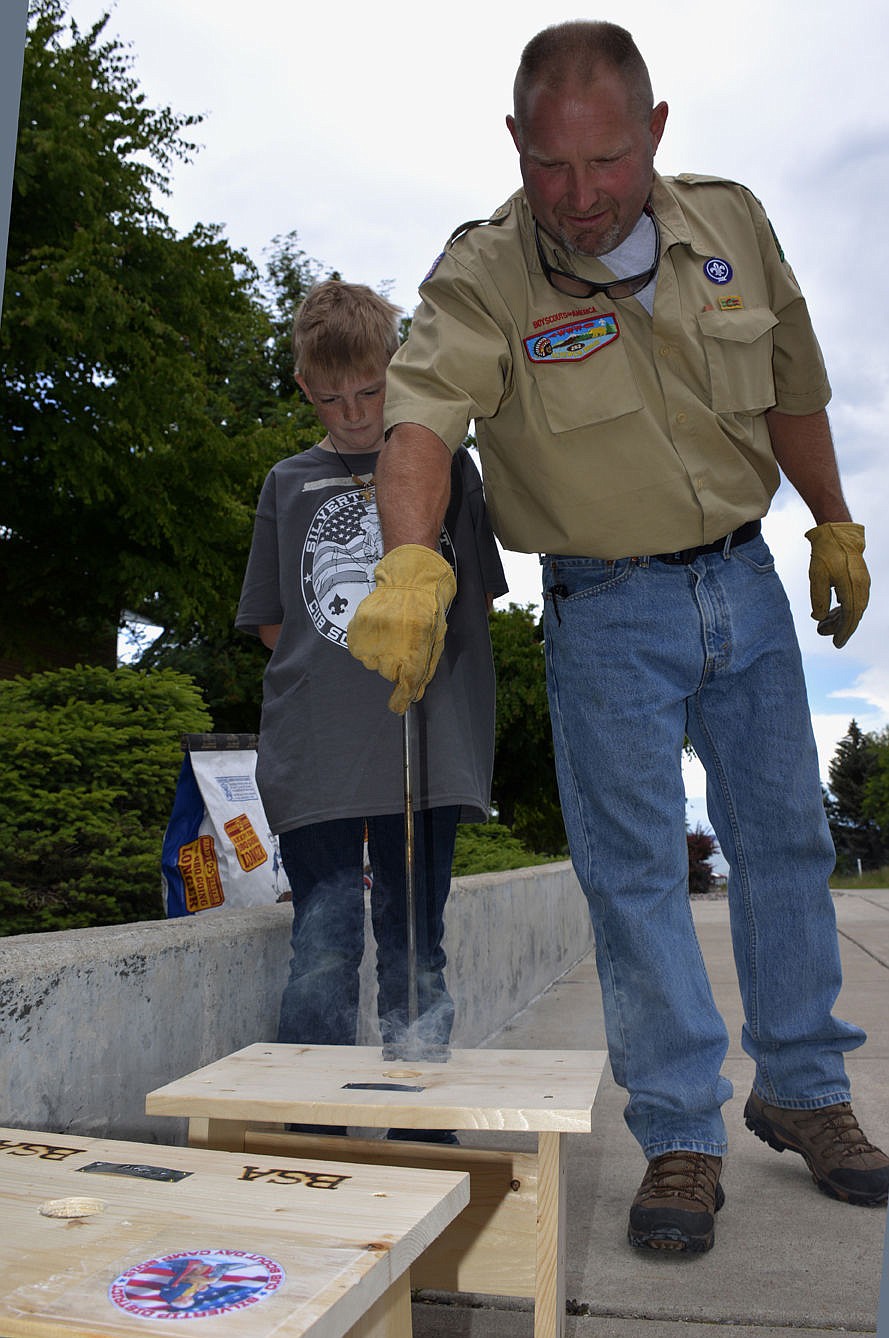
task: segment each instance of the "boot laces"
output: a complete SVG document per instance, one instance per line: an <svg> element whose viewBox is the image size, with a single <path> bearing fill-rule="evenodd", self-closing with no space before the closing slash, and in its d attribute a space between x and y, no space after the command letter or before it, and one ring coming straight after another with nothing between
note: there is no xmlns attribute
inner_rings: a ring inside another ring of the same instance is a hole
<svg viewBox="0 0 889 1338"><path fill-rule="evenodd" d="M814 1110L801 1116L798 1122L806 1131L807 1136L823 1156L831 1148L840 1160L877 1152L877 1148L868 1141L860 1127L850 1105L842 1104L837 1106Z"/></svg>
<svg viewBox="0 0 889 1338"><path fill-rule="evenodd" d="M701 1154L683 1151L677 1151L654 1159L649 1164L646 1179L649 1183L646 1195L649 1199L681 1198L707 1204L714 1199L719 1176L719 1161L711 1162Z"/></svg>

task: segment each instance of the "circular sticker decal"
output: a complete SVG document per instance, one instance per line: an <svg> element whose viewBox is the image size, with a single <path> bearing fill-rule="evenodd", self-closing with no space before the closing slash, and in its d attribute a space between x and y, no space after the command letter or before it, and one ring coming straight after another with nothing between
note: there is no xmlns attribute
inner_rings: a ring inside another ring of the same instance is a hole
<svg viewBox="0 0 889 1338"><path fill-rule="evenodd" d="M308 530L301 557L301 585L309 616L318 633L328 640L347 649L347 627L358 605L375 587L374 569L383 556L383 545L378 512L375 497L367 497L365 488L356 488L338 493L319 507ZM441 553L456 571L452 542L446 530L442 528L440 542Z"/></svg>
<svg viewBox="0 0 889 1338"><path fill-rule="evenodd" d="M117 1278L109 1289L109 1299L122 1310L146 1319L161 1320L193 1319L219 1315L261 1302L280 1287L285 1277L284 1270L274 1260L236 1250L208 1250L189 1251L158 1257L135 1266Z"/></svg>
<svg viewBox="0 0 889 1338"><path fill-rule="evenodd" d="M719 257L711 257L703 266L704 272L710 281L719 285L729 282L733 276L733 268L727 260Z"/></svg>

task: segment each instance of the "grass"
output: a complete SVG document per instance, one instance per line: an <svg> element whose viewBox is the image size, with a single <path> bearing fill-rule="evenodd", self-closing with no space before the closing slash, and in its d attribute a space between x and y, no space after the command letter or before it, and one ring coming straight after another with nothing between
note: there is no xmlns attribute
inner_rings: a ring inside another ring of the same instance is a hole
<svg viewBox="0 0 889 1338"><path fill-rule="evenodd" d="M839 890L889 888L889 866L884 866L879 869L873 870L865 870L861 876L857 874L844 874L834 873L829 880L831 888Z"/></svg>

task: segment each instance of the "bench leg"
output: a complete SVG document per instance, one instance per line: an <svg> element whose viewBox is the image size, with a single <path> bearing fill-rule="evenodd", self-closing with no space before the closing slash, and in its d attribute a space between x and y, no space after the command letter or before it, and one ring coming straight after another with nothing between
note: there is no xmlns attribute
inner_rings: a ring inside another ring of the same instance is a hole
<svg viewBox="0 0 889 1338"><path fill-rule="evenodd" d="M410 1283L410 1273L404 1272L357 1323L348 1330L346 1338L411 1338L412 1332Z"/></svg>
<svg viewBox="0 0 889 1338"><path fill-rule="evenodd" d="M242 1153L245 1149L247 1122L200 1117L193 1117L189 1120L188 1133L188 1144L192 1147L210 1148L215 1150Z"/></svg>
<svg viewBox="0 0 889 1338"><path fill-rule="evenodd" d="M534 1338L564 1338L566 1305L565 1288L566 1182L566 1136L557 1132L540 1132L538 1136L538 1190L537 1213L536 1287L534 1321Z"/></svg>

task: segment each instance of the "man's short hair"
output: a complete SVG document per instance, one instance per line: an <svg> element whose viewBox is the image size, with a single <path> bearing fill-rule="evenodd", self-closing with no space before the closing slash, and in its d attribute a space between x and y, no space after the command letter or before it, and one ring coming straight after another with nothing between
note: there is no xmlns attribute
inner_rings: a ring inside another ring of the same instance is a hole
<svg viewBox="0 0 889 1338"><path fill-rule="evenodd" d="M305 376L340 376L348 372L369 373L387 365L399 344L398 319L402 311L365 285L347 283L340 280L327 280L314 286L297 309L293 325L292 346L295 374Z"/></svg>
<svg viewBox="0 0 889 1338"><path fill-rule="evenodd" d="M530 40L523 51L514 83L514 116L517 127L521 130L530 90L541 86L556 90L573 83L591 84L602 66L612 69L624 80L632 104L637 107L641 119L648 120L653 108L653 94L647 67L630 33L618 25L604 21L577 20L547 27Z"/></svg>

